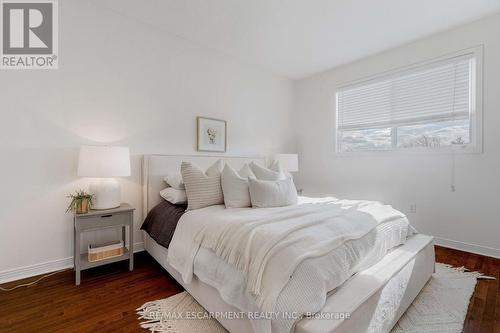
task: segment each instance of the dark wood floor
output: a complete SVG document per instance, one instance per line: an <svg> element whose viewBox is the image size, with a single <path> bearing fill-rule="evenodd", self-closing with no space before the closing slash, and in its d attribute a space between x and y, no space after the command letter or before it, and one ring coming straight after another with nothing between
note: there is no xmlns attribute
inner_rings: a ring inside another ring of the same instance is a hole
<svg viewBox="0 0 500 333"><path fill-rule="evenodd" d="M78 287L74 286L74 276L71 270L60 273L41 281L38 285L9 292L0 292L0 332L35 332L39 333L52 332L146 332L139 327L135 310L145 302L167 297L182 291L182 287L175 282L146 252L136 254L136 266L133 272L128 271L126 262L118 263L82 272L82 284ZM488 275L496 277L495 281L480 280L471 301L465 325L465 333L500 333L500 259L491 258L449 249L436 247L436 261L458 266L464 266L469 269L481 271ZM6 289L22 281L1 285ZM26 279L21 282L28 282L34 279Z"/></svg>
<svg viewBox="0 0 500 333"><path fill-rule="evenodd" d="M39 333L52 332L147 332L139 327L135 310L146 302L167 297L183 291L182 287L151 257L145 252L135 254L135 268L133 272L128 272L128 262L121 262L88 270L82 272L82 283L77 288L74 284L74 274L72 270L65 271L43 280L36 286L18 289L12 292L0 292L0 332L35 332ZM5 284L1 286L7 288L20 282Z"/></svg>

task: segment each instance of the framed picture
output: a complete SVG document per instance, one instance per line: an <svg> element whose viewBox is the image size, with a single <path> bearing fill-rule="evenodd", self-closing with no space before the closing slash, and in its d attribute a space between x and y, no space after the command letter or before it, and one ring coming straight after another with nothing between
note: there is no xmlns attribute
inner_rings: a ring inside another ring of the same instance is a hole
<svg viewBox="0 0 500 333"><path fill-rule="evenodd" d="M197 117L197 150L207 152L226 152L227 128L227 122L224 120L209 118L201 117Z"/></svg>

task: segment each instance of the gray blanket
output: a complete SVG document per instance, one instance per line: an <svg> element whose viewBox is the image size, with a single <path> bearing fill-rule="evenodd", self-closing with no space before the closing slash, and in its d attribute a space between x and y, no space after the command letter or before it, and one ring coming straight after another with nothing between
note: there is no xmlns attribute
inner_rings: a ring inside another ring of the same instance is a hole
<svg viewBox="0 0 500 333"><path fill-rule="evenodd" d="M162 201L149 212L141 228L141 230L145 231L159 244L167 248L169 246L179 220L186 210L187 205L175 205L167 201Z"/></svg>

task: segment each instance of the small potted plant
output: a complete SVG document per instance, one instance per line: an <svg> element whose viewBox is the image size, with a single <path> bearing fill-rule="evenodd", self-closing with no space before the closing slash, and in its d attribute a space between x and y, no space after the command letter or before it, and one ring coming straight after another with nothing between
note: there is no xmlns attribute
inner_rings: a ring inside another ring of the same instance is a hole
<svg viewBox="0 0 500 333"><path fill-rule="evenodd" d="M92 200L94 196L93 194L90 194L82 190L80 190L75 192L75 194L71 194L67 197L71 199L71 201L66 212L75 211L77 215L78 214L84 214L88 213L89 210L92 205Z"/></svg>

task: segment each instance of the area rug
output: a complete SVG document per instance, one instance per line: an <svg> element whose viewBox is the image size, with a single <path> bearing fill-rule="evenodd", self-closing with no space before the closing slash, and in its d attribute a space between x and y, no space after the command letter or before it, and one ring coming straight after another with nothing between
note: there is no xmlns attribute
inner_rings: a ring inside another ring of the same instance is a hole
<svg viewBox="0 0 500 333"><path fill-rule="evenodd" d="M466 271L463 267L455 268L448 265L437 263L435 272L427 284L392 330L391 333L457 333L462 332L470 298L474 291L478 278L482 277L482 273ZM195 301L193 297L186 292L182 292L171 297L146 303L137 310L141 327L148 329L152 332L164 332L187 333L196 332L217 333L226 331L216 320L211 318L204 308Z"/></svg>

